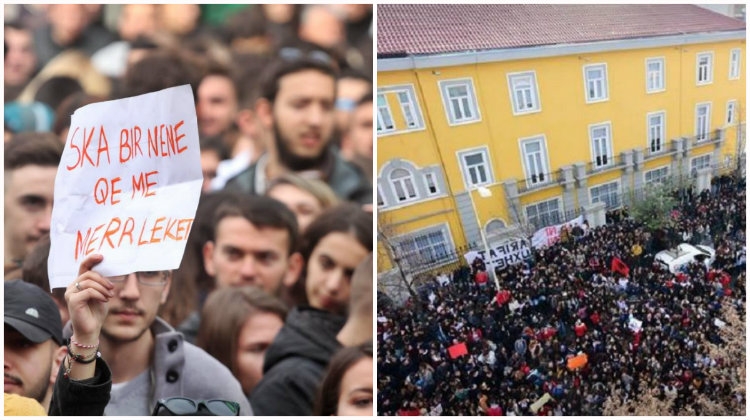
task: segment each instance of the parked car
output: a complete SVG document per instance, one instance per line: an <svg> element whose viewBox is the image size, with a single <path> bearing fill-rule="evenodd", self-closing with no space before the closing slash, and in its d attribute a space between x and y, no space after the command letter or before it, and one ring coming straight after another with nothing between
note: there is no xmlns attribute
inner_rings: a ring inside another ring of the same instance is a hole
<svg viewBox="0 0 750 420"><path fill-rule="evenodd" d="M668 268L670 272L675 273L685 270L688 264L695 261L703 263L708 270L715 259L715 249L704 245L694 245L687 243L682 243L676 247L661 251L655 255L654 259Z"/></svg>

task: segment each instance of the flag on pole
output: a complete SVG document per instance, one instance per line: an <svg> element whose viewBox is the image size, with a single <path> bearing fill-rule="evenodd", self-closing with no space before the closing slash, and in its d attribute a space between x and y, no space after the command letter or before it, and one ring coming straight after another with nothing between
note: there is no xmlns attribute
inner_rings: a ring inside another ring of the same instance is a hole
<svg viewBox="0 0 750 420"><path fill-rule="evenodd" d="M452 359L455 359L463 355L464 355L468 354L468 350L466 344L467 343L459 343L448 348L448 350L449 354Z"/></svg>
<svg viewBox="0 0 750 420"><path fill-rule="evenodd" d="M622 260L617 257L613 257L611 265L611 271L616 272L617 272L624 275L625 276L629 276L629 267Z"/></svg>

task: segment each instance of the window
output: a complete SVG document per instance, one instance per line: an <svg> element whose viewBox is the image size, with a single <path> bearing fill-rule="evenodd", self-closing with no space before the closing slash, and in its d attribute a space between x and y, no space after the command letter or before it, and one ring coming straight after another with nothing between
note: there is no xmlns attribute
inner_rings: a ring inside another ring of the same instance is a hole
<svg viewBox="0 0 750 420"><path fill-rule="evenodd" d="M605 124L591 125L589 129L592 151L592 163L594 168L602 168L613 164L610 128L610 123Z"/></svg>
<svg viewBox="0 0 750 420"><path fill-rule="evenodd" d="M737 101L736 100L732 100L727 102L726 117L726 121L725 119L726 124L734 124L735 122L736 110Z"/></svg>
<svg viewBox="0 0 750 420"><path fill-rule="evenodd" d="M730 51L729 80L735 79L739 79L740 75L740 57L741 49L733 49Z"/></svg>
<svg viewBox="0 0 750 420"><path fill-rule="evenodd" d="M646 87L647 93L651 93L663 91L665 90L665 62L663 58L651 58L646 60Z"/></svg>
<svg viewBox="0 0 750 420"><path fill-rule="evenodd" d="M648 146L651 153L658 153L664 151L665 141L665 112L656 112L647 114L648 130Z"/></svg>
<svg viewBox="0 0 750 420"><path fill-rule="evenodd" d="M499 234L503 232L506 227L505 222L499 219L493 219L489 221L485 228L485 233L488 235Z"/></svg>
<svg viewBox="0 0 750 420"><path fill-rule="evenodd" d="M439 81L444 104L450 125L471 122L479 120L479 113L471 79L462 79L464 80Z"/></svg>
<svg viewBox="0 0 750 420"><path fill-rule="evenodd" d="M526 206L526 215L528 223L532 224L535 229L540 229L544 227L562 223L561 213L559 207L559 199L556 198L551 200L539 202L528 206Z"/></svg>
<svg viewBox="0 0 750 420"><path fill-rule="evenodd" d="M697 66L696 83L699 85L712 83L712 65L713 53L701 53L697 55Z"/></svg>
<svg viewBox="0 0 750 420"><path fill-rule="evenodd" d="M382 133L386 132L393 131L395 128L392 116L388 104L385 94L377 94L377 105L378 109L377 118L377 132Z"/></svg>
<svg viewBox="0 0 750 420"><path fill-rule="evenodd" d="M392 171L390 175L390 180L394 190L395 196L399 202L409 201L417 197L412 174L407 170L399 168Z"/></svg>
<svg viewBox="0 0 750 420"><path fill-rule="evenodd" d="M661 183L666 183L668 178L668 172L669 168L667 166L645 172L644 177L644 181L646 185L651 185Z"/></svg>
<svg viewBox="0 0 750 420"><path fill-rule="evenodd" d="M511 94L512 104L513 104L514 114L519 114L540 111L540 107L535 76L535 72L525 72L527 73L511 74L508 75L509 90Z"/></svg>
<svg viewBox="0 0 750 420"><path fill-rule="evenodd" d="M398 254L406 263L408 267L420 267L450 262L455 260L455 255L451 255L451 250L453 247L450 234L445 226L440 226L422 230L411 234L406 237L397 238L395 241Z"/></svg>
<svg viewBox="0 0 750 420"><path fill-rule="evenodd" d="M586 97L586 103L603 101L608 99L608 86L606 64L598 64L592 65L584 66Z"/></svg>
<svg viewBox="0 0 750 420"><path fill-rule="evenodd" d="M544 183L549 181L549 177L547 163L546 149L544 137L539 137L521 141L521 150L526 176L526 182L528 186L531 186Z"/></svg>
<svg viewBox="0 0 750 420"><path fill-rule="evenodd" d="M710 104L698 104L696 107L696 124L695 133L697 141L704 141L709 138L710 124Z"/></svg>
<svg viewBox="0 0 750 420"><path fill-rule="evenodd" d="M490 183L492 182L491 177L492 177L489 165L488 153L486 149L477 150L464 152L459 152L459 160L462 168L467 189L469 189L474 186L479 186Z"/></svg>
<svg viewBox="0 0 750 420"><path fill-rule="evenodd" d="M418 124L417 118L415 112L414 105L408 93L404 91L397 92L397 94L401 108L404 119L408 128L416 128Z"/></svg>
<svg viewBox="0 0 750 420"><path fill-rule="evenodd" d="M698 169L709 168L711 165L711 154L706 154L692 159L690 163L691 167L691 175L696 177Z"/></svg>
<svg viewBox="0 0 750 420"><path fill-rule="evenodd" d="M590 188L591 199L591 203L604 202L607 210L613 209L619 207L618 184L616 181L611 183L605 184Z"/></svg>
<svg viewBox="0 0 750 420"><path fill-rule="evenodd" d="M424 176L425 183L426 189L428 193L429 196L435 195L439 193L439 191L435 177L435 174L431 173L426 173Z"/></svg>

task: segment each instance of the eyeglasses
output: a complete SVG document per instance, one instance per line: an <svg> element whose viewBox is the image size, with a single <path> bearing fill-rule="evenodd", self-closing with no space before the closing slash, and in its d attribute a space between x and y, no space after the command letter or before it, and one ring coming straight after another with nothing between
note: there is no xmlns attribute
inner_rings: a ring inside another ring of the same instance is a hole
<svg viewBox="0 0 750 420"><path fill-rule="evenodd" d="M284 47L279 50L278 54L280 58L289 61L299 60L305 58L322 63L329 66L333 64L333 60L330 55L320 50L304 51L298 48L290 47Z"/></svg>
<svg viewBox="0 0 750 420"><path fill-rule="evenodd" d="M138 283L142 285L151 286L160 286L165 284L167 279L168 273L165 271L143 271L135 273ZM108 277L109 281L115 284L124 284L127 280L129 274Z"/></svg>
<svg viewBox="0 0 750 420"><path fill-rule="evenodd" d="M171 398L158 400L157 404L151 416L172 416L203 415L226 416L239 416L240 407L237 402L221 400L196 401L188 398L180 397L173 397Z"/></svg>

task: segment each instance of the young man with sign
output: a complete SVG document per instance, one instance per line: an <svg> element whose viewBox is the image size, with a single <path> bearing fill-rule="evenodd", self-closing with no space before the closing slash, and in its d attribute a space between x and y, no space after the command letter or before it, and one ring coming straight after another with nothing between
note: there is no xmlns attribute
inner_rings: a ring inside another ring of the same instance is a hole
<svg viewBox="0 0 750 420"><path fill-rule="evenodd" d="M334 111L336 78L334 70L325 60L321 51L312 51L305 57L290 59L283 58L271 65L261 81L261 97L256 103L256 113L269 138L267 152L248 168L229 180L226 185L226 189L253 194L263 194L269 181L279 175L289 171L325 181L340 198L364 204L372 203L372 187L359 169L344 160L332 147L335 119ZM293 49L299 57L305 53Z"/></svg>

